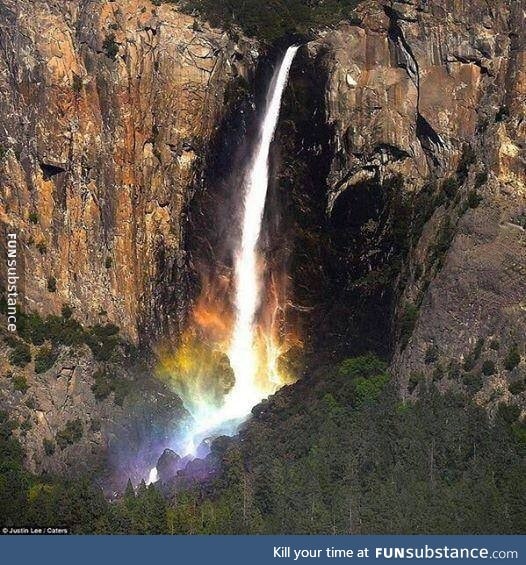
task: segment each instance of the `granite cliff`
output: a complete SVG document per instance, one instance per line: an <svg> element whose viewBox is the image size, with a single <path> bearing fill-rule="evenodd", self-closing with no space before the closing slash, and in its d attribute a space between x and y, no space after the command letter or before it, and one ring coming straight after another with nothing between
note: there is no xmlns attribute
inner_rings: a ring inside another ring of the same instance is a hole
<svg viewBox="0 0 526 565"><path fill-rule="evenodd" d="M192 186L209 143L228 108L227 87L254 68L255 42L241 38L235 42L225 33L165 5L125 0L101 2L85 1L0 2L0 7L1 179L0 217L3 235L14 231L18 236L19 307L30 314L20 340L6 334L6 344L2 346L2 406L20 426L16 433L26 450L29 470L75 474L110 465L138 481L155 461L148 452L153 441L164 441L185 414L176 396L152 378L153 368L146 354L132 353L137 345L145 352L156 337L177 334L185 313L187 294L184 247L185 210L192 193ZM87 341L79 325L98 329Z"/></svg>
<svg viewBox="0 0 526 565"><path fill-rule="evenodd" d="M20 234L23 279L21 287L22 307L42 314L59 313L63 303L70 304L81 323L113 322L133 342L145 335L164 335L179 328L185 297L183 234L185 206L191 197L191 185L212 135L225 112L225 88L236 77L250 72L256 52L249 41L233 41L224 32L208 27L166 5L157 6L148 1L2 2L1 122L2 126L2 223ZM55 281L52 293L48 290L50 278Z"/></svg>
<svg viewBox="0 0 526 565"><path fill-rule="evenodd" d="M292 266L299 304L312 308L310 334L316 356L374 351L392 358L392 372L399 377L402 395L412 393L421 380L432 380L442 388L474 387L481 403L524 402L521 395L513 397L507 385L522 391L525 324L524 308L526 252L524 227L525 189L524 2L480 2L362 2L349 22L322 33L304 47L292 81L287 108L292 119L281 127L282 158L296 171L292 174L282 173L282 181L293 197L283 197L293 208L288 220L298 226L290 240L297 242Z"/></svg>
<svg viewBox="0 0 526 565"><path fill-rule="evenodd" d="M362 2L347 22L305 36L292 69L272 160L280 172L270 196L281 212L267 212L267 232L282 238L283 245L269 248L270 256L289 265L293 285L289 309L302 322L305 349L313 364L371 350L389 359L403 396L416 394L420 382L433 380L441 389L468 388L480 403L493 407L502 401L524 407L526 196L524 184L525 95L524 2L447 0L381 1ZM192 296L195 264L215 260L223 223L229 221L228 173L232 155L243 155L244 138L261 89L256 78L266 76L284 42L272 46L209 26L204 16L185 15L172 4L140 1L0 1L0 46L0 219L4 233L14 230L19 234L20 295L23 311L58 317L66 304L85 329L118 326L123 340L147 348L160 338L180 333ZM64 472L82 453L88 467L106 452L114 427L102 434L91 421L114 421L131 413L114 404L115 386L101 403L94 397L95 374L121 362L118 373L138 391L149 390L159 405L167 392L151 382L151 365L137 373L116 358L100 359L86 343L72 354L71 344L61 344L52 367L37 376L33 361L21 368L9 361L13 344L3 347L3 407L23 422L33 420L33 431L22 434L32 469ZM85 438L44 458L44 441L80 417ZM13 378L24 377L31 388L13 392ZM34 358L42 344L32 342L31 353Z"/></svg>

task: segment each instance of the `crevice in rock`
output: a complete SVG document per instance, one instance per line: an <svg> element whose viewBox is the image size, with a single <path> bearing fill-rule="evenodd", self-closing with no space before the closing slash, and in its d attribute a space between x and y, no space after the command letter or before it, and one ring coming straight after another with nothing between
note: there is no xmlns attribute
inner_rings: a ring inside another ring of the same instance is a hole
<svg viewBox="0 0 526 565"><path fill-rule="evenodd" d="M384 12L388 16L389 20L388 38L395 49L394 53L398 66L404 68L415 85L417 92L416 111L417 109L416 122L416 134L421 146L429 161L435 168L440 166L440 160L439 156L441 149L445 148L445 143L439 135L422 115L420 111L420 74L418 62L409 44L406 39L398 22L400 15L394 10L388 6L384 6Z"/></svg>
<svg viewBox="0 0 526 565"><path fill-rule="evenodd" d="M445 143L438 133L433 128L425 118L418 111L416 122L416 135L419 140L422 147L428 157L432 162L435 167L440 166L440 161L437 156L441 149L445 148Z"/></svg>
<svg viewBox="0 0 526 565"><path fill-rule="evenodd" d="M44 180L50 180L55 176L65 172L66 170L65 168L60 166L47 163L40 162L39 164L42 171L43 176Z"/></svg>
<svg viewBox="0 0 526 565"><path fill-rule="evenodd" d="M419 70L418 63L409 44L405 38L402 29L398 23L399 15L396 11L384 5L384 10L390 21L388 32L388 37L395 49L394 54L396 58L398 66L405 69L419 92Z"/></svg>
<svg viewBox="0 0 526 565"><path fill-rule="evenodd" d="M479 58L472 56L463 56L456 54L450 55L449 62L458 62L464 64L472 64L479 67L481 74L491 74L489 70L486 66L482 64L482 62Z"/></svg>

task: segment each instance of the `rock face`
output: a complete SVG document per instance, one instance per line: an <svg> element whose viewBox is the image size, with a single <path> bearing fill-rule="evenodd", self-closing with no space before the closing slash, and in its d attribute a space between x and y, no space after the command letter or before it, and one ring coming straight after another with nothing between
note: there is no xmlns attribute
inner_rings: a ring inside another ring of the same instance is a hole
<svg viewBox="0 0 526 565"><path fill-rule="evenodd" d="M324 159L328 163L326 193L322 202L338 233L329 236L342 247L339 291L361 296L362 305L372 293L377 303L384 303L383 323L392 318L390 337L394 354L393 370L400 376L402 391L413 390L408 381L424 374L446 384L459 379L461 371L478 373L485 362L484 384L479 397L489 398L496 388L498 397L510 400L505 382L525 376L523 362L510 372L506 358L514 348L524 355L526 320L524 312L526 253L525 214L525 69L524 2L414 1L398 2L366 2L357 10L356 20L326 33L307 45L307 57L326 72L325 101L318 107L325 112L332 153ZM382 302L393 280L397 279L397 290L390 300ZM356 313L349 313L348 325L359 324Z"/></svg>
<svg viewBox="0 0 526 565"><path fill-rule="evenodd" d="M159 480L163 482L166 482L174 477L181 468L181 457L171 449L165 449L159 459L156 466L157 467Z"/></svg>
<svg viewBox="0 0 526 565"><path fill-rule="evenodd" d="M148 0L88 1L1 1L0 5L2 49L0 60L1 185L0 218L4 228L19 234L19 268L23 276L20 287L24 308L44 314L57 313L65 302L74 308L76 317L83 323L111 322L117 324L126 336L134 340L146 335L161 335L177 329L185 304L185 258L181 243L184 229L184 212L197 166L225 110L225 88L235 77L244 75L253 65L251 44L240 38L236 44L224 33L206 26L166 5L155 5ZM48 292L50 279L56 280L56 291Z"/></svg>

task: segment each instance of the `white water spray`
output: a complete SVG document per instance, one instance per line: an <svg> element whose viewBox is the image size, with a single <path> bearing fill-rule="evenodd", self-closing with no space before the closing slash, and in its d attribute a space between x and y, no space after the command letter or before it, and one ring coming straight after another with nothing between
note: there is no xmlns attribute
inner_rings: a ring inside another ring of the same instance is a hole
<svg viewBox="0 0 526 565"><path fill-rule="evenodd" d="M154 483L158 481L159 478L158 475L157 467L155 465L150 471L148 477L146 481L146 485L149 485Z"/></svg>
<svg viewBox="0 0 526 565"><path fill-rule="evenodd" d="M232 340L228 355L235 377L235 384L225 399L223 410L230 418L239 418L247 415L255 404L262 400L261 392L258 388L256 380L258 368L257 355L255 349L255 335L254 328L255 316L260 303L261 284L258 269L258 261L257 246L260 234L269 178L268 161L270 148L279 116L283 91L287 81L289 70L297 50L299 46L292 46L287 49L278 71L273 78L269 91L266 109L261 128L259 141L246 180L241 243L235 260L236 292L235 296L236 316Z"/></svg>

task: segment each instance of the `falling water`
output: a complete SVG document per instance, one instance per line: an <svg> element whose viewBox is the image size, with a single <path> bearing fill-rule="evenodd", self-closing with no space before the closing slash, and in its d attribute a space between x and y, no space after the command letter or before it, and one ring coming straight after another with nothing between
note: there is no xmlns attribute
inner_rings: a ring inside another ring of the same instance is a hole
<svg viewBox="0 0 526 565"><path fill-rule="evenodd" d="M261 128L258 144L247 176L244 203L241 243L235 260L236 292L235 296L236 316L232 340L228 355L235 377L235 385L225 399L224 412L233 418L245 416L262 398L256 382L258 367L254 330L255 317L260 301L261 284L258 269L258 259L257 246L260 234L268 184L268 164L269 152L279 116L282 94L287 81L289 70L298 47L293 45L287 49L277 73L274 77L270 86L265 113Z"/></svg>
<svg viewBox="0 0 526 565"><path fill-rule="evenodd" d="M197 413L192 414L194 422L179 449L182 454L195 455L196 449L202 439L216 430L222 433L234 433L238 425L250 412L253 406L269 394L269 390L260 388L257 381L259 368L255 331L255 320L261 297L261 274L258 268L258 252L257 247L260 235L269 178L268 166L269 152L279 116L282 95L286 84L290 68L298 47L293 46L288 48L272 80L267 94L265 111L253 157L247 170L244 185L244 201L240 243L235 256L235 302L236 316L229 349L227 353L235 376L235 384L226 396L222 407L217 407L206 405ZM157 481L157 471L154 467L150 474L148 483ZM275 375L265 375L271 381ZM268 367L269 372L275 371L275 367Z"/></svg>

